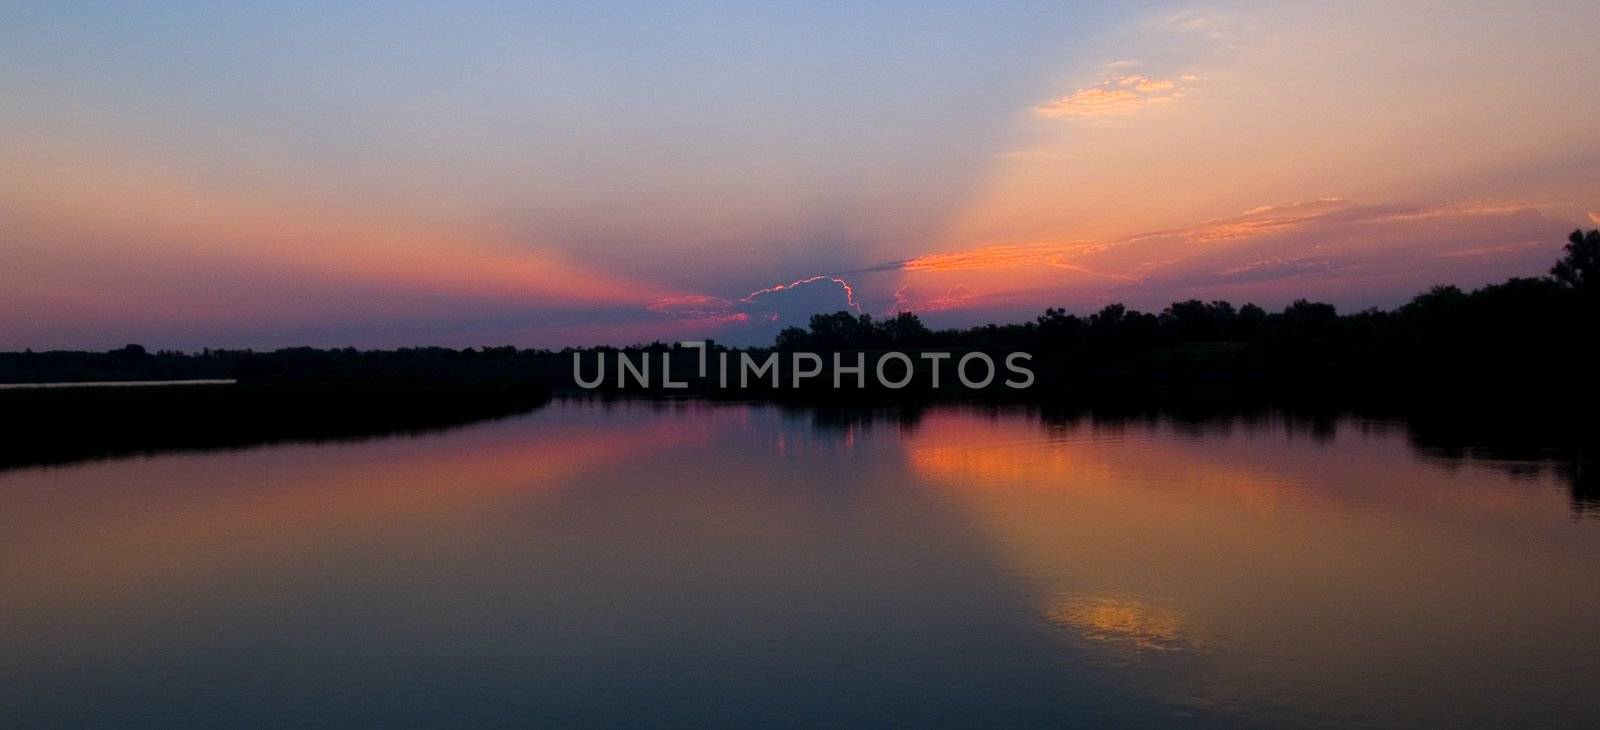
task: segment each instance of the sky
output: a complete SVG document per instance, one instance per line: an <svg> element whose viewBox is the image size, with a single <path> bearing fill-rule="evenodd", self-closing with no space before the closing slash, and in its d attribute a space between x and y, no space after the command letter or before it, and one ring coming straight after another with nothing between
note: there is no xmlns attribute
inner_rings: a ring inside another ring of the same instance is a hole
<svg viewBox="0 0 1600 730"><path fill-rule="evenodd" d="M1509 4L1460 2L1250 3L249 3L4 3L0 15L0 349L105 349L135 342L154 348L453 345L568 346L698 338L757 345L817 312L916 313L934 327L1029 320L1051 306L1085 314L1113 301L1155 312L1174 300L1223 299L1275 309L1303 296L1350 309L1397 306L1433 284L1472 286L1547 272L1573 228L1600 226L1600 57L1580 31L1600 27L1600 4L1584 0Z"/></svg>

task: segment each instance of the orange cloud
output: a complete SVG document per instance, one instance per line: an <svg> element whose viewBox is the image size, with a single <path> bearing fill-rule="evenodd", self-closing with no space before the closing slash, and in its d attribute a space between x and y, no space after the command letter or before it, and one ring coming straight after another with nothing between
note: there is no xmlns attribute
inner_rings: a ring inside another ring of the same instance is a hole
<svg viewBox="0 0 1600 730"><path fill-rule="evenodd" d="M1146 100L1137 93L1123 89L1090 88L1078 89L1073 94L1046 103L1037 109L1042 116L1063 118L1117 116L1132 114L1144 106Z"/></svg>
<svg viewBox="0 0 1600 730"><path fill-rule="evenodd" d="M1441 281L1470 287L1516 275L1539 275L1557 254L1564 224L1524 205L1485 199L1468 199L1425 205L1358 205L1337 197L1257 207L1232 217L1122 237L1033 244L988 246L921 256L900 262L896 308L924 312L958 309L1011 318L1052 305L1088 309L1116 300L1145 309L1188 298L1221 298L1277 306L1299 296L1319 297L1342 306L1391 305ZM925 296L918 292L937 292L959 286L962 296Z"/></svg>
<svg viewBox="0 0 1600 730"><path fill-rule="evenodd" d="M1232 218L1210 220L1200 225L1182 229L1164 230L1129 237L1125 242L1176 236L1195 242L1208 242L1260 235L1294 227L1344 207L1346 203L1342 198L1324 198L1319 200L1282 205L1259 206Z"/></svg>
<svg viewBox="0 0 1600 730"><path fill-rule="evenodd" d="M1042 116L1054 118L1089 118L1129 116L1151 107L1170 103L1182 97L1182 92L1177 82L1165 79L1156 79L1140 75L1122 75L1090 87L1079 88L1071 94L1042 104L1035 110ZM1184 75L1183 80L1188 81L1196 79L1194 75Z"/></svg>
<svg viewBox="0 0 1600 730"><path fill-rule="evenodd" d="M1164 91L1176 88L1176 84L1169 80L1159 80L1137 75L1123 76L1117 80L1119 85L1126 86L1132 86L1136 91L1145 92L1151 92Z"/></svg>
<svg viewBox="0 0 1600 730"><path fill-rule="evenodd" d="M1075 241L1068 242L1022 245L998 245L957 252L929 254L904 261L903 269L912 272L940 272L1034 266L1045 266L1070 270L1095 276L1132 281L1131 277L1091 270L1072 262L1071 258L1094 252L1103 246L1095 243Z"/></svg>

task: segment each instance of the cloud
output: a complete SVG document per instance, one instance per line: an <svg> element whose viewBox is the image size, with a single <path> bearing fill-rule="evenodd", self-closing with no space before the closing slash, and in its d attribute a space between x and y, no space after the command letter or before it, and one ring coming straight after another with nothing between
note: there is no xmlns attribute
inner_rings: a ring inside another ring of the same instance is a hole
<svg viewBox="0 0 1600 730"><path fill-rule="evenodd" d="M1211 42L1222 41L1237 33L1245 23L1242 16L1232 13L1205 11L1190 9L1176 12L1156 19L1153 24L1156 28L1178 37L1187 35L1199 37Z"/></svg>
<svg viewBox="0 0 1600 730"><path fill-rule="evenodd" d="M968 270L987 270L1028 267L1051 267L1114 280L1133 281L1133 277L1093 270L1075 262L1076 258L1099 249L1103 244L1081 241L1070 241L1023 245L996 245L955 252L930 254L909 259L901 263L901 268L908 272L946 272Z"/></svg>
<svg viewBox="0 0 1600 730"><path fill-rule="evenodd" d="M1213 221L1193 227L1136 236L1117 243L1112 256L1142 272L1138 284L1122 287L1114 296L1148 304L1191 297L1249 299L1276 302L1300 296L1326 299L1345 306L1392 305L1435 283L1454 283L1468 288L1514 276L1539 275L1558 254L1563 224L1533 209L1491 200L1469 199L1422 205L1359 205L1340 199L1257 208L1235 218Z"/></svg>
<svg viewBox="0 0 1600 730"><path fill-rule="evenodd" d="M1153 79L1144 76L1130 75L1117 79L1117 84L1123 86L1131 86L1138 92L1154 92L1171 90L1177 87L1173 81Z"/></svg>
<svg viewBox="0 0 1600 730"><path fill-rule="evenodd" d="M952 271L1036 265L1045 265L1055 259L1080 252L1090 244L1080 241L1019 245L998 245L954 252L929 254L902 261L900 267L908 271Z"/></svg>
<svg viewBox="0 0 1600 730"><path fill-rule="evenodd" d="M1224 240L1262 234L1281 229L1292 227L1342 208L1347 204L1342 198L1325 198L1317 200L1283 205L1266 205L1249 210L1233 218L1217 219L1187 228L1156 231L1129 237L1124 242L1152 239L1177 237L1198 243Z"/></svg>
<svg viewBox="0 0 1600 730"><path fill-rule="evenodd" d="M781 326L804 325L812 314L842 311L866 312L857 299L854 284L840 276L819 274L754 290L741 297L728 298L705 294L695 294L663 297L649 304L646 310L667 320L677 329L699 330L698 337L715 331L733 332L737 338L750 343L769 341Z"/></svg>
<svg viewBox="0 0 1600 730"><path fill-rule="evenodd" d="M854 287L845 279L835 276L819 274L793 281L786 284L782 283L753 291L741 298L739 302L745 304L754 304L758 298L789 291L802 286L821 282L825 284L830 282L840 287L843 293L847 307L860 313L861 307L854 297Z"/></svg>
<svg viewBox="0 0 1600 730"><path fill-rule="evenodd" d="M1570 225L1521 205L1475 198L1420 204L1366 205L1335 197L1253 207L1235 216L1117 238L993 245L926 254L840 274L820 274L756 289L740 297L696 294L661 297L647 308L675 331L693 330L750 343L767 342L782 326L804 326L810 314L848 310L878 315L906 311L935 316L935 326L1025 319L1052 305L1087 311L1115 300L1143 309L1157 309L1169 302L1192 298L1252 301L1272 309L1300 296L1329 301L1344 309L1395 305L1430 286L1446 282L1471 287L1517 275L1539 275L1556 255Z"/></svg>
<svg viewBox="0 0 1600 730"><path fill-rule="evenodd" d="M1134 113L1144 106L1144 98L1135 92L1124 89L1111 89L1095 87L1080 89L1069 95L1046 103L1038 107L1037 112L1044 116L1060 118L1122 116Z"/></svg>
<svg viewBox="0 0 1600 730"><path fill-rule="evenodd" d="M1301 296L1324 300L1346 309L1396 305L1434 284L1452 283L1469 288L1515 276L1540 276L1557 256L1570 225L1524 205L1474 198L1423 204L1367 205L1332 197L1252 208L1235 216L1111 239L989 246L923 255L900 261L896 308L941 313L940 326L1026 318L1051 305L1088 311L1115 300L1146 309L1189 298L1251 301L1274 308ZM956 283L962 291L938 295Z"/></svg>
<svg viewBox="0 0 1600 730"><path fill-rule="evenodd" d="M1216 271L1195 273L1188 281L1189 286L1205 286L1238 285L1300 279L1317 275L1323 275L1342 268L1340 264L1324 258L1291 258L1287 259L1263 259Z"/></svg>
<svg viewBox="0 0 1600 730"><path fill-rule="evenodd" d="M701 294L691 294L663 298L649 304L646 309L651 312L666 314L675 318L684 319L704 318L725 315L733 309L734 303L724 298Z"/></svg>
<svg viewBox="0 0 1600 730"><path fill-rule="evenodd" d="M1106 80L1096 85L1077 89L1069 95L1046 102L1035 109L1042 116L1053 118L1097 118L1130 116L1154 107L1171 103L1183 97L1183 90L1177 81L1132 74L1124 74ZM1199 78L1191 74L1180 77L1187 82Z"/></svg>
<svg viewBox="0 0 1600 730"><path fill-rule="evenodd" d="M958 285L946 289L943 294L932 296L926 295L920 290L909 286L903 287L895 292L891 313L905 312L929 313L964 307L977 296L971 289L963 285Z"/></svg>
<svg viewBox="0 0 1600 730"><path fill-rule="evenodd" d="M1151 59L1120 59L1101 64L1098 79L1095 83L1077 88L1069 94L1038 105L1034 110L1042 116L1054 118L1096 118L1129 116L1152 108L1171 104L1184 96L1184 87L1201 80L1198 74L1188 71L1172 76L1157 77L1136 71L1154 66L1170 68L1188 66L1207 52L1224 46L1223 41L1235 31L1241 22L1234 15L1183 11L1154 19L1148 29L1154 32L1151 42L1158 51Z"/></svg>
<svg viewBox="0 0 1600 730"><path fill-rule="evenodd" d="M1589 212L1588 217L1591 222L1596 224L1600 224L1600 212Z"/></svg>

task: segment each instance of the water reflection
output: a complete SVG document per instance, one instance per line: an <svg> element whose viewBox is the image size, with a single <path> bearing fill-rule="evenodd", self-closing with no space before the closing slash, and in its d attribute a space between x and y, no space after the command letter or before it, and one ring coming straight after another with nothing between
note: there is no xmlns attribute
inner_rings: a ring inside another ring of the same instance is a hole
<svg viewBox="0 0 1600 730"><path fill-rule="evenodd" d="M1600 523L1570 520L1574 483L1546 457L1537 470L1507 465L1486 452L1437 453L1411 429L1388 422L1254 413L1209 418L957 407L882 411L794 409L728 403L559 402L532 415L413 438L164 456L0 473L0 715L26 722L165 726L224 716L245 724L590 724L1057 724L1071 722L1170 724L1435 724L1461 721L1579 723L1600 706L1588 691L1600 632L1587 618L1600 598Z"/></svg>
<svg viewBox="0 0 1600 730"><path fill-rule="evenodd" d="M1561 419L1533 419L1491 415L1487 417L1456 419L1441 417L1414 417L1408 436L1412 444L1423 456L1449 468L1468 462L1500 468L1512 476L1536 480L1548 475L1568 485L1572 508L1576 516L1600 517L1600 481L1594 468L1596 443L1592 423L1574 414L1569 417L1577 422Z"/></svg>
<svg viewBox="0 0 1600 730"><path fill-rule="evenodd" d="M1571 686L1537 684L1507 668L1541 666L1575 678L1600 644L1600 633L1573 623L1600 598L1600 584L1591 577L1594 530L1573 531L1565 516L1566 501L1555 474L1513 475L1496 462L1419 459L1401 427L1350 420L1304 427L1285 417L1203 421L1150 419L1058 420L1046 429L1048 445L1040 445L1036 425L1027 420L932 414L907 444L908 467L963 504L1000 548L1009 572L1028 579L1042 614L1064 620L1091 638L1113 637L1196 650L1158 664L1170 673L1152 687L1146 667L1127 681L1195 706L1351 719L1342 703L1384 697L1389 719L1429 723L1451 702L1490 715L1533 696L1559 707ZM1182 625L1182 640L1162 643L1160 631ZM1154 599L1108 601L1104 596L1148 596ZM1059 596L1088 596L1062 606Z"/></svg>
<svg viewBox="0 0 1600 730"><path fill-rule="evenodd" d="M1112 642L1124 642L1137 649L1160 650L1173 650L1183 647L1187 642L1183 631L1184 621L1181 615L1174 609L1134 596L1105 594L1100 595L1069 597L1047 611L1049 619L1078 630L1087 638Z"/></svg>

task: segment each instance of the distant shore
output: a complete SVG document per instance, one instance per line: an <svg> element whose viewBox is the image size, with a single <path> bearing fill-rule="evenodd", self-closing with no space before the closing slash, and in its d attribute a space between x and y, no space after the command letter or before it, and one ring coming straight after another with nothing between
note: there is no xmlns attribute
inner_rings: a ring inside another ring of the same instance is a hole
<svg viewBox="0 0 1600 730"><path fill-rule="evenodd" d="M1596 436L1593 341L1600 314L1600 230L1575 231L1550 277L1516 278L1470 291L1438 285L1396 309L1339 314L1332 305L1299 299L1279 312L1217 300L1175 302L1157 314L1112 304L1084 317L1053 308L1030 322L933 331L910 311L879 319L845 311L811 316L807 328L787 327L768 348L728 348L712 343L656 343L553 351L503 346L459 349L426 347L391 350L321 349L150 351L136 344L105 352L0 352L0 382L27 386L0 386L0 412L17 435L0 443L0 468L165 449L218 448L275 441L344 438L440 427L531 410L553 395L769 401L790 405L915 408L954 401L1015 405L1063 412L1084 409L1118 412L1190 411L1195 413L1280 408L1404 417L1448 433L1457 423L1495 434L1484 440L1559 445L1587 464ZM833 356L868 367L896 356L918 361L934 353L990 353L998 363L1023 352L1038 380L1027 387L937 388L930 379L907 387L833 387ZM700 375L702 358L753 354L779 362L769 378L731 388L714 375ZM671 389L622 378L617 354L676 373L683 386ZM611 354L612 374L593 389L581 385L574 362ZM803 383L795 376L797 353L808 353L824 366Z"/></svg>
<svg viewBox="0 0 1600 730"><path fill-rule="evenodd" d="M130 387L208 385L225 385L238 383L236 379L228 378L210 379L148 380L110 381L85 381L22 383L0 383L0 390L97 387Z"/></svg>
<svg viewBox="0 0 1600 730"><path fill-rule="evenodd" d="M132 454L242 447L275 442L336 440L431 430L529 411L548 400L549 390L530 382L321 382L191 384L180 387L71 387L17 388L0 391L0 414L4 414L10 433L0 444L0 468L61 463Z"/></svg>

